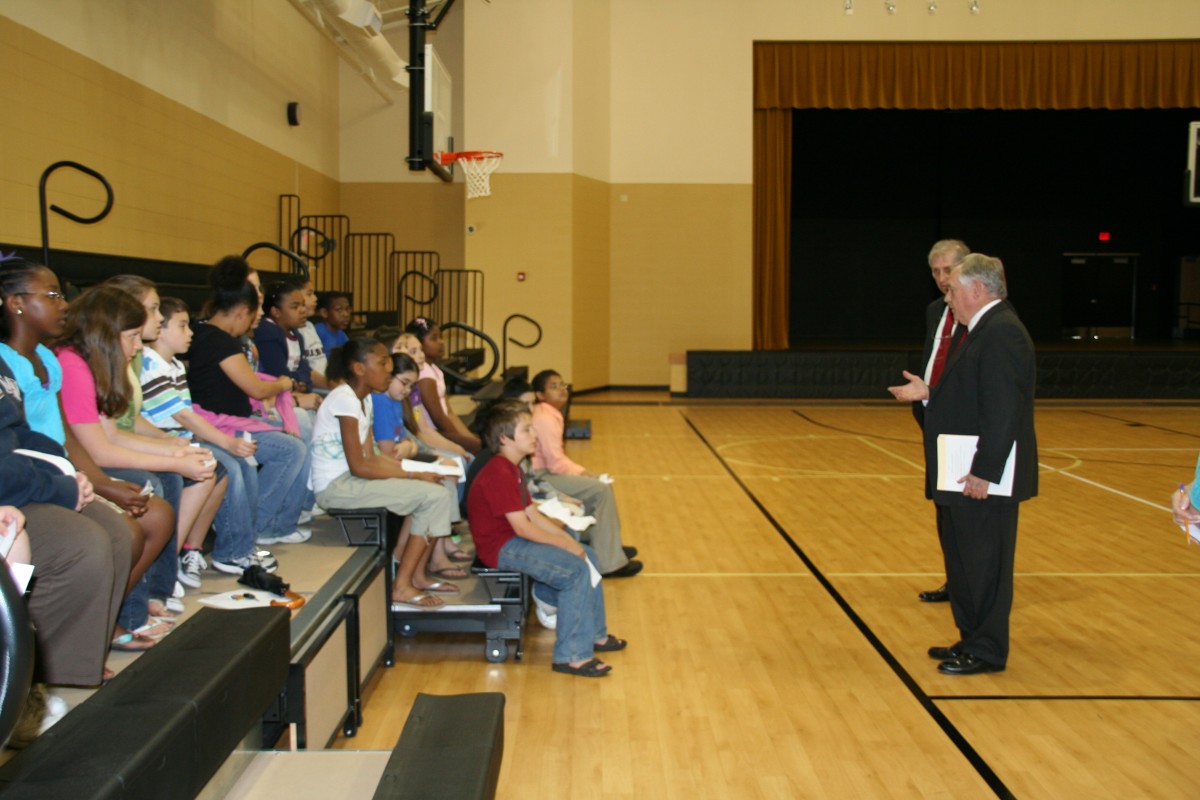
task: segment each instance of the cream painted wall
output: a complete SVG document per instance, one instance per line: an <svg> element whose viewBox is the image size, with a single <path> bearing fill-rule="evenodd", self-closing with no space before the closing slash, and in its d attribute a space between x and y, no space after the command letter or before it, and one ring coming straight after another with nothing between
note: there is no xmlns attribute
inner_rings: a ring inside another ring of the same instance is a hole
<svg viewBox="0 0 1200 800"><path fill-rule="evenodd" d="M151 2L147 0L4 0L0 14L130 79L284 155L336 179L338 175L338 57L334 46L285 0L187 0L183 2ZM286 107L290 100L301 102L303 123L298 129L287 126Z"/></svg>
<svg viewBox="0 0 1200 800"><path fill-rule="evenodd" d="M1200 1L1176 0L980 0L981 14L970 15L968 0L941 0L938 14L930 16L921 0L897 0L897 14L888 15L881 0L855 0L855 14L844 15L840 0L758 0L736 4L714 0L611 0L612 54L612 182L617 183L751 183L751 139L752 45L754 41L888 40L909 41L1059 40L1200 38Z"/></svg>
<svg viewBox="0 0 1200 800"><path fill-rule="evenodd" d="M409 96L407 90L389 93L393 102L389 103L360 76L354 66L342 58L339 65L341 110L340 139L348 145L340 148L340 176L343 181L365 183L390 182L434 185L443 182L429 171L410 171L405 160L409 153ZM454 84L452 111L452 133L460 150L469 148L460 146L463 140L463 14L453 9L443 20L438 30L427 34L427 42L433 45ZM406 62L410 60L407 26L401 26L384 31L395 52ZM462 183L462 176L457 174L454 181Z"/></svg>

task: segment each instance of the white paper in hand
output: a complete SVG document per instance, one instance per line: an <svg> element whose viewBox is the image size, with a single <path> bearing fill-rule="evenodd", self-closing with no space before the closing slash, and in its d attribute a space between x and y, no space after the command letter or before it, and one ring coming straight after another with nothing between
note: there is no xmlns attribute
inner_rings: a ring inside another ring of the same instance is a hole
<svg viewBox="0 0 1200 800"><path fill-rule="evenodd" d="M599 481L605 484L610 485L614 483L614 479L607 473L604 473L598 476Z"/></svg>
<svg viewBox="0 0 1200 800"><path fill-rule="evenodd" d="M939 434L937 440L937 477L936 488L940 491L962 493L965 484L957 482L971 472L979 436L965 435ZM989 483L988 495L1012 497L1012 491L1016 450L1015 441L1007 459L1000 483Z"/></svg>

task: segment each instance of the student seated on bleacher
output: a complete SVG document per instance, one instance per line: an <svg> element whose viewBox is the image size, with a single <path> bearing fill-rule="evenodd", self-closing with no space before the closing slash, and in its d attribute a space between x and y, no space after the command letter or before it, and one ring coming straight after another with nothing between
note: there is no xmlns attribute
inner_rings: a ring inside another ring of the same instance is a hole
<svg viewBox="0 0 1200 800"><path fill-rule="evenodd" d="M306 322L306 303L302 282L298 279L291 278L267 283L262 307L263 315L253 334L253 341L258 350L259 360L258 372L274 377L287 376L293 380L292 399L295 404L294 412L299 425L301 438L306 444L311 441L313 419L321 398L311 391L313 378L310 366L303 356L303 347L298 329Z"/></svg>
<svg viewBox="0 0 1200 800"><path fill-rule="evenodd" d="M560 492L582 501L588 514L596 518L596 523L589 529L590 541L600 560L598 566L607 577L632 577L643 569L643 563L633 559L637 549L623 546L620 520L612 486L598 479L597 475L570 459L564 451L564 420L562 412L568 398L567 386L560 375L552 370L544 370L533 377L532 386L538 401L533 407L532 417L537 436L537 448L532 460L534 478L548 483Z"/></svg>
<svg viewBox="0 0 1200 800"><path fill-rule="evenodd" d="M434 426L441 433L473 454L482 449L480 440L453 411L449 405L444 374L436 361L445 357L445 343L441 336L441 330L437 323L424 317L417 317L406 326L406 332L415 336L420 340L424 356L418 384L423 406Z"/></svg>
<svg viewBox="0 0 1200 800"><path fill-rule="evenodd" d="M330 380L342 382L330 391L317 413L312 442L312 484L318 504L327 509L353 509L385 507L394 514L405 517L409 536L402 535L395 554L399 563L392 596L394 602L418 608L434 608L445 603L437 594L457 594L459 587L444 581L428 581L424 570L430 554L429 539L450 536L453 496L433 473L409 472L398 461L378 453L374 441L372 392L384 392L392 379L392 361L387 351L376 339L354 339L328 353Z"/></svg>
<svg viewBox="0 0 1200 800"><path fill-rule="evenodd" d="M483 427L485 440L496 455L478 474L468 496L469 519L479 560L490 567L523 572L534 580L533 594L543 602L558 608L553 670L585 677L603 677L612 669L595 657L593 653L623 650L628 643L607 633L602 580L595 571L596 554L538 511L527 491L518 463L533 453L537 442L529 412L518 402L499 402L487 411Z"/></svg>
<svg viewBox="0 0 1200 800"><path fill-rule="evenodd" d="M255 511L255 535L259 545L301 543L311 538L311 530L299 526L300 512L306 497L310 462L309 451L296 435L291 435L262 414L266 403L291 390L295 381L286 376L264 381L252 368L240 338L251 330L260 308L259 296L252 283L246 281L236 286L221 284L210 301L211 316L192 323L194 335L189 351L180 358L188 361L190 394L197 412L221 431L233 435L248 433L257 445L255 458L262 467L258 473L259 501ZM260 415L255 416L254 400Z"/></svg>
<svg viewBox="0 0 1200 800"><path fill-rule="evenodd" d="M143 349L140 377L143 393L142 415L151 423L168 434L190 441L203 441L226 472L228 484L225 496L215 516L215 543L211 554L213 568L221 572L238 575L251 566L260 566L269 572L276 572L277 560L267 552L258 550L255 539L254 512L259 503L257 462L252 459L258 447L253 440L221 431L194 411L186 369L176 356L189 350L193 336L187 306L180 298L164 297L159 301L163 322L158 338ZM201 552L208 531L207 527L201 531L194 531L183 541L178 572L179 581L192 588L201 589L201 574L208 565Z"/></svg>
<svg viewBox="0 0 1200 800"><path fill-rule="evenodd" d="M314 326L327 357L337 347L344 345L349 340L346 330L350 325L352 318L352 295L346 292L330 291L317 294L316 308L319 319Z"/></svg>
<svg viewBox="0 0 1200 800"><path fill-rule="evenodd" d="M455 455L469 459L460 448L459 452L449 451L438 445L443 443L455 447L436 433L419 427L408 399L417 379L417 367L410 357L401 353L392 353L392 378L385 392L372 394L374 417L374 436L381 453L398 461L416 457L437 457L450 464ZM454 580L467 577L467 573L459 565L471 562L473 557L457 547L450 537L438 537L425 570L431 576ZM454 477L448 477L442 482L454 500L451 515L452 524L460 521L465 511L460 512L462 486Z"/></svg>

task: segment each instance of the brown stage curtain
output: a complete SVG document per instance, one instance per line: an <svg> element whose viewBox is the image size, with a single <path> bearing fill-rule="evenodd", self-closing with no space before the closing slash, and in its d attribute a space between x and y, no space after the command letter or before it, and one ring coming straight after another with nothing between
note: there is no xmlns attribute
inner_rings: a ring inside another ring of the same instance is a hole
<svg viewBox="0 0 1200 800"><path fill-rule="evenodd" d="M754 240L753 297L754 316L753 345L754 350L787 349L789 339L789 310L792 141L792 109L765 109L754 111L754 174L753 213L755 221Z"/></svg>
<svg viewBox="0 0 1200 800"><path fill-rule="evenodd" d="M754 349L782 349L788 346L791 170L791 109L1123 109L1200 107L1200 40L1120 42L757 42L754 46Z"/></svg>

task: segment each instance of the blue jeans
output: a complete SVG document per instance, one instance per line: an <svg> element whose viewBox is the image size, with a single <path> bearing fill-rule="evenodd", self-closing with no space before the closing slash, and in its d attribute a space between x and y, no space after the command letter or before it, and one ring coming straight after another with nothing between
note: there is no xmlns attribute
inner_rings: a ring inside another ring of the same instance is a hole
<svg viewBox="0 0 1200 800"><path fill-rule="evenodd" d="M143 576L126 595L117 618L117 624L127 630L133 631L145 624L148 616L147 605L150 598L164 600L172 596L178 570L178 559L173 537L157 557ZM105 473L118 480L125 480L143 487L149 481L153 488L154 495L163 498L177 512L183 488L183 477L176 473L163 473L134 469L105 469Z"/></svg>
<svg viewBox="0 0 1200 800"><path fill-rule="evenodd" d="M256 459L262 467L258 477L259 492L254 525L256 539L287 535L296 530L301 508L307 492L307 484L311 463L310 451L299 438L283 432L268 431L250 433L257 445Z"/></svg>
<svg viewBox="0 0 1200 800"><path fill-rule="evenodd" d="M255 541L254 509L258 507L259 493L258 468L246 460L210 443L205 444L219 464L224 467L228 480L225 496L217 512L214 525L216 533L212 554L214 560L230 563L253 554L256 550Z"/></svg>
<svg viewBox="0 0 1200 800"><path fill-rule="evenodd" d="M602 581L592 588L588 567L583 560L560 548L515 537L501 548L497 561L498 568L519 571L530 576L534 582L534 591L538 598L558 608L553 662L566 663L590 659L594 654L594 643L607 637ZM595 564L596 555L585 544L584 551Z"/></svg>

